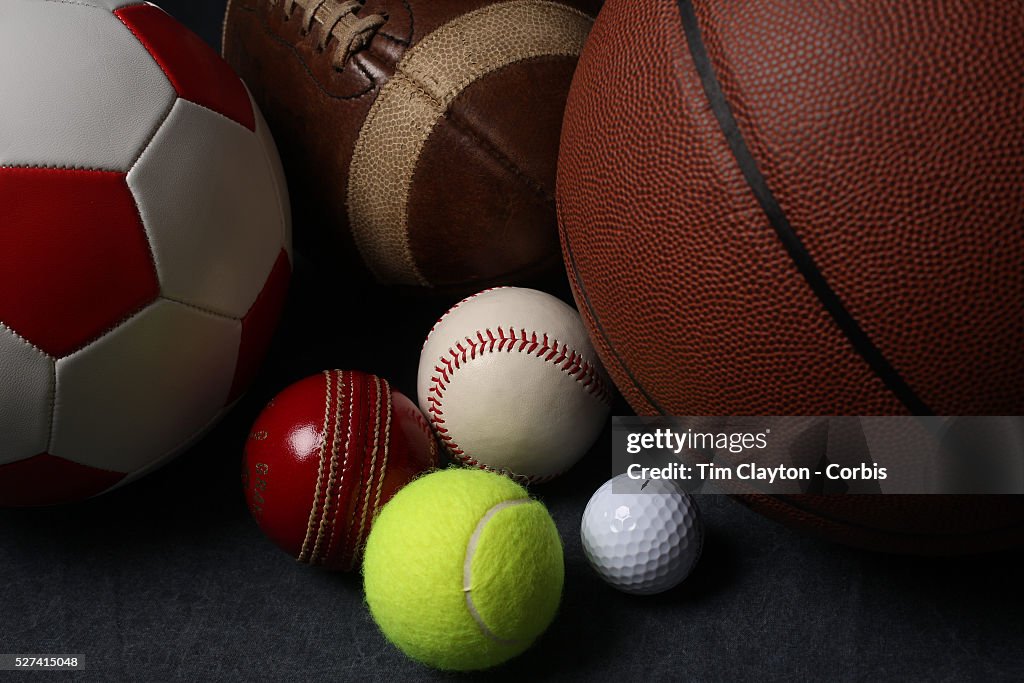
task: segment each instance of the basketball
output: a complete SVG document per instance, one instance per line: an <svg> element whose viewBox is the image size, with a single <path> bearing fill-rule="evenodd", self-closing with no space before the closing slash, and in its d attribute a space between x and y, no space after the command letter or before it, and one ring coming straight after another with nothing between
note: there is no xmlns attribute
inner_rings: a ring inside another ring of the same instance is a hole
<svg viewBox="0 0 1024 683"><path fill-rule="evenodd" d="M841 3L653 0L609 0L599 16L581 57L567 105L556 189L563 251L577 302L607 370L638 414L727 415L1013 415L1024 412L1024 40L1024 5L1017 3L883 0ZM1024 500L1004 497L760 496L742 500L770 516L836 540L887 552L958 553L1007 547L1024 539Z"/></svg>

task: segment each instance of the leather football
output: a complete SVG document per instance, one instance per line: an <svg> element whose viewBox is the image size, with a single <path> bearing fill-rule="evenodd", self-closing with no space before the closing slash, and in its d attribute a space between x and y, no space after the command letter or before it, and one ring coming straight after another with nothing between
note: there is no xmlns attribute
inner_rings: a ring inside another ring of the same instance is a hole
<svg viewBox="0 0 1024 683"><path fill-rule="evenodd" d="M612 0L605 5L587 42L567 106L557 187L563 250L577 301L607 370L638 413L693 415L1018 415L1024 412L1024 54L1024 4L990 1L963 3L942 0L766 3L747 0ZM903 552L946 553L992 549L1024 542L1024 498L828 497L777 496L745 499L751 506L802 528L864 547Z"/></svg>
<svg viewBox="0 0 1024 683"><path fill-rule="evenodd" d="M278 141L293 197L299 248L328 259L338 277L357 282L368 270L379 282L417 291L465 291L544 275L561 267L553 196L558 143L565 101L580 50L591 26L594 2L450 0L230 0L223 36L224 55L248 84Z"/></svg>

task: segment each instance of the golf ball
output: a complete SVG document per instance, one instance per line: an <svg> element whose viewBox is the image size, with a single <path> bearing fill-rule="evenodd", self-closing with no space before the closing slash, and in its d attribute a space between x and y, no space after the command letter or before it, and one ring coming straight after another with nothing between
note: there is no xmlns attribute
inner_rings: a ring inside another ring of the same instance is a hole
<svg viewBox="0 0 1024 683"><path fill-rule="evenodd" d="M692 497L671 480L635 480L623 474L608 481L593 494L584 512L581 527L582 546L592 567L610 585L627 593L644 595L658 593L676 586L688 576L699 558L703 543L703 527L698 508Z"/></svg>

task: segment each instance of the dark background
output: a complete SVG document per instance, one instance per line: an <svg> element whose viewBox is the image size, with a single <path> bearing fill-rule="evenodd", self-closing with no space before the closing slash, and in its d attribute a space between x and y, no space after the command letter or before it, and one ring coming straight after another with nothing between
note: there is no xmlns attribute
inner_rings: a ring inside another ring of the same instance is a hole
<svg viewBox="0 0 1024 683"><path fill-rule="evenodd" d="M75 677L93 680L263 680L267 679L346 680L447 677L408 661L379 635L364 606L359 576L333 575L299 565L264 538L246 511L239 481L241 451L249 426L267 399L290 382L328 367L348 367L380 373L415 398L415 368L423 335L449 302L415 301L337 291L329 275L299 259L287 314L268 364L256 387L206 440L163 470L117 492L83 504L53 509L0 511L0 653L82 653L89 670ZM581 551L578 529L584 503L611 471L606 437L592 453L561 480L533 490L549 507L562 534L566 555L566 585L559 617L533 650L487 676L513 679L831 679L1024 680L1023 552L950 559L907 558L870 554L799 536L723 497L700 498L708 533L704 558L685 585L660 597L634 598L607 588L590 570ZM223 0L164 0L163 6L214 45L219 45Z"/></svg>

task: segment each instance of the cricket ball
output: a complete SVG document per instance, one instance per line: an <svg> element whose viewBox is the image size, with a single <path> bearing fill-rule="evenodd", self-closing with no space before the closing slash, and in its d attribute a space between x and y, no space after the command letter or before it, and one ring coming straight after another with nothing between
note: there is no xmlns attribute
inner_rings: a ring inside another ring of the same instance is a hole
<svg viewBox="0 0 1024 683"><path fill-rule="evenodd" d="M406 483L438 463L437 446L427 423L417 406L383 379L363 372L332 370L296 382L272 399L256 420L246 443L242 479L248 507L263 533L300 562L348 572L359 566L363 544L379 509Z"/></svg>

